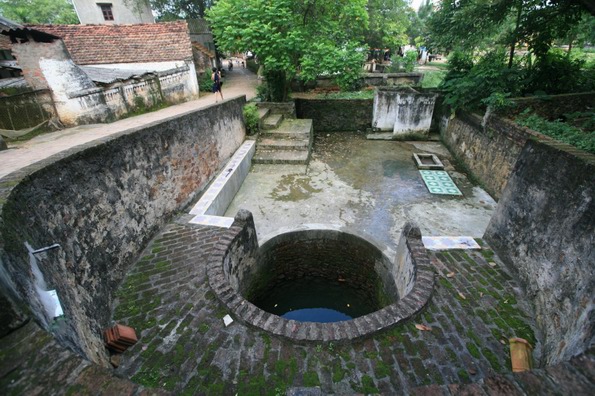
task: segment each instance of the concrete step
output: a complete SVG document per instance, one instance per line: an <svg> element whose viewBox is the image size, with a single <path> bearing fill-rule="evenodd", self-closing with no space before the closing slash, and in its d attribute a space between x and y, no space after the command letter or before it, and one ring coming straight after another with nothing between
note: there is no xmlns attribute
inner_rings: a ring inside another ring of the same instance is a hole
<svg viewBox="0 0 595 396"><path fill-rule="evenodd" d="M263 127L265 130L269 130L277 128L281 123L283 120L283 115L281 114L269 114L264 120Z"/></svg>
<svg viewBox="0 0 595 396"><path fill-rule="evenodd" d="M309 158L309 151L306 150L302 151L276 150L271 151L267 150L257 149L255 154L252 159L252 163L259 164L287 164L304 165L308 164Z"/></svg>
<svg viewBox="0 0 595 396"><path fill-rule="evenodd" d="M306 138L302 139L277 139L270 137L264 138L264 137L259 140L256 147L265 150L308 150L310 143L309 139Z"/></svg>
<svg viewBox="0 0 595 396"><path fill-rule="evenodd" d="M285 119L276 129L260 131L264 138L285 139L311 139L312 133L312 119Z"/></svg>
<svg viewBox="0 0 595 396"><path fill-rule="evenodd" d="M266 108L258 108L258 114L259 120L263 121L270 113L270 109Z"/></svg>

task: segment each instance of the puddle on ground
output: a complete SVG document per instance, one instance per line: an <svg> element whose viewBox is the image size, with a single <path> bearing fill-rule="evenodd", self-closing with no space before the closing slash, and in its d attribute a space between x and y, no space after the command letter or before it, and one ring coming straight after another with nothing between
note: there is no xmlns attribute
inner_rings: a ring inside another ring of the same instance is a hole
<svg viewBox="0 0 595 396"><path fill-rule="evenodd" d="M287 202L294 202L309 199L313 194L322 192L322 188L318 189L311 185L312 179L307 176L291 174L282 176L281 179L271 193L269 196L275 200Z"/></svg>

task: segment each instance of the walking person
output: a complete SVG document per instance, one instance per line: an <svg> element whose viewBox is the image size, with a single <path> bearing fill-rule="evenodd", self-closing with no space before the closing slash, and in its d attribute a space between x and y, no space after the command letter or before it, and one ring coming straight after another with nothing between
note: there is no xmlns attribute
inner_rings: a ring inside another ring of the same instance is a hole
<svg viewBox="0 0 595 396"><path fill-rule="evenodd" d="M221 78L221 74L218 70L218 69L214 67L212 68L213 74L212 72L211 80L213 81L212 92L215 94L216 102L218 101L217 96L218 92L223 102L223 99L221 87L222 83Z"/></svg>

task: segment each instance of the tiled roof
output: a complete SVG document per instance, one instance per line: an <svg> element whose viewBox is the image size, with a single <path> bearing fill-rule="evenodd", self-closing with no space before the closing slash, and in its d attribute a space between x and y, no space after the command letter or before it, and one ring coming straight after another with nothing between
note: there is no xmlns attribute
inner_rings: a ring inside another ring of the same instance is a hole
<svg viewBox="0 0 595 396"><path fill-rule="evenodd" d="M141 24L111 25L27 25L30 28L46 32L62 38L73 60L79 65L96 64L125 63L154 62L192 59L192 51L188 28L186 21L176 21L172 22Z"/></svg>

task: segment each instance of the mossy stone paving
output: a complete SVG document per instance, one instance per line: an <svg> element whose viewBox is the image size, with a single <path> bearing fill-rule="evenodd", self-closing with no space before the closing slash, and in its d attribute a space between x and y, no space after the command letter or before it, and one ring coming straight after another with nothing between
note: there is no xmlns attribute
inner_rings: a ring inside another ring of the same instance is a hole
<svg viewBox="0 0 595 396"><path fill-rule="evenodd" d="M288 387L320 386L324 393L402 393L423 385L477 382L491 373L510 371L508 337L525 337L535 346L534 322L517 292L518 284L483 241L478 241L484 248L479 251L452 250L430 254L438 279L434 294L427 308L408 322L366 340L346 345L328 343L297 345L235 322L226 329L221 318L228 313L209 290L205 269L207 259L222 232L220 228L172 223L156 239L126 278L119 292L113 320L135 327L140 341L124 354L118 372L145 386L165 389L180 394L283 394ZM427 325L431 331L418 330L415 324ZM537 344L534 356L540 356Z"/></svg>

